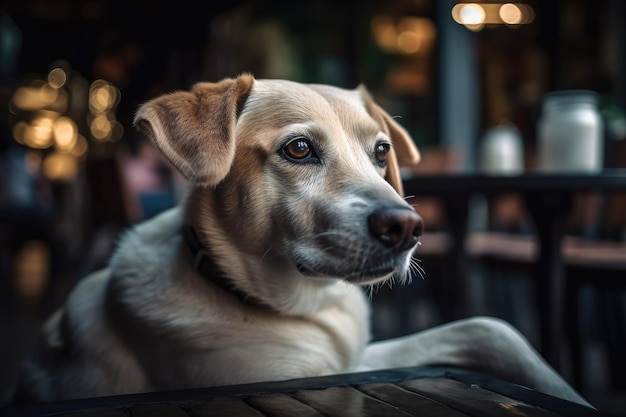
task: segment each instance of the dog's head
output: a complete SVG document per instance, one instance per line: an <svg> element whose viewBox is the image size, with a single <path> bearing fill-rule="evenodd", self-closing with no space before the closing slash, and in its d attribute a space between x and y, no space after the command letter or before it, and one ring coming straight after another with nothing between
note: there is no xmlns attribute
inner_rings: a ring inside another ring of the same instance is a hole
<svg viewBox="0 0 626 417"><path fill-rule="evenodd" d="M271 253L272 260L282 264L281 268L292 268L309 277L338 278L360 284L371 283L393 276L406 276L422 227L422 220L403 199L399 163L417 163L419 154L407 132L373 101L364 87L348 90L322 85L307 85L281 80L256 80L249 74L215 83L198 83L188 92L177 92L154 99L141 107L135 119L136 124L195 187L194 191L211 217L211 227L200 226L202 234L213 233L212 245L218 240L224 245L237 248L242 254L256 256L257 262ZM214 236L216 227L222 236Z"/></svg>

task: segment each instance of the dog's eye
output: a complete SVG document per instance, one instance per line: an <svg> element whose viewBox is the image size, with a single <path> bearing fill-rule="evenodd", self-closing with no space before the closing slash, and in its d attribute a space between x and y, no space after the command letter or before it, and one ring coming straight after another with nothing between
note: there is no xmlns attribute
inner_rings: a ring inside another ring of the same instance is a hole
<svg viewBox="0 0 626 417"><path fill-rule="evenodd" d="M288 143L281 149L281 153L289 160L296 162L303 162L311 159L316 157L314 152L313 147L309 141L305 138L300 137L293 140Z"/></svg>
<svg viewBox="0 0 626 417"><path fill-rule="evenodd" d="M382 167L386 166L387 162L387 156L390 150L390 144L382 142L381 142L376 145L375 150L375 157L377 164L381 167Z"/></svg>

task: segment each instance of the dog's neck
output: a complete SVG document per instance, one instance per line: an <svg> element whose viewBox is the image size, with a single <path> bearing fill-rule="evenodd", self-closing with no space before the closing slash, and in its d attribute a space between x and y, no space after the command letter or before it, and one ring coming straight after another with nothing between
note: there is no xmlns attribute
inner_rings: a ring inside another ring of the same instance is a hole
<svg viewBox="0 0 626 417"><path fill-rule="evenodd" d="M193 226L184 223L182 233L183 239L192 256L193 267L199 274L212 283L217 285L237 298L243 304L249 306L292 316L307 315L312 314L327 307L345 296L345 292L350 285L339 282L331 283L312 282L309 278L303 278L300 285L294 285L292 289L283 285L278 288L270 282L266 282L272 289L263 291L260 287L258 294L252 294L239 286L232 280L214 260L210 249L201 244ZM316 295L320 297L324 293L323 298L326 303L315 303ZM263 272L259 271L259 276L264 276Z"/></svg>
<svg viewBox="0 0 626 417"><path fill-rule="evenodd" d="M294 265L279 252L273 249L279 246L263 240L256 231L250 231L248 235L234 233L232 224L238 220L225 218L226 213L216 207L215 201L220 199L204 189L192 189L184 209L184 223L192 225L196 232L199 246L208 249L212 262L230 284L249 297L242 298L250 300L282 315L295 316L307 316L314 315L327 308L343 303L343 299L361 291L351 284L339 280L329 279L312 279L301 274Z"/></svg>
<svg viewBox="0 0 626 417"><path fill-rule="evenodd" d="M211 282L237 297L242 303L263 308L270 308L250 294L243 291L234 284L213 260L210 249L203 246L198 239L196 232L193 226L189 224L184 224L182 232L183 238L193 257L193 268Z"/></svg>

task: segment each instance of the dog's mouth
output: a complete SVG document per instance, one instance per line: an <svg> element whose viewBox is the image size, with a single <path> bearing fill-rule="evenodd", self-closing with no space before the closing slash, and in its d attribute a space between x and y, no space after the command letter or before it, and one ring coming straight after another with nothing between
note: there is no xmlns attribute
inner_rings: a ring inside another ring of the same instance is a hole
<svg viewBox="0 0 626 417"><path fill-rule="evenodd" d="M313 278L328 278L339 279L360 285L365 285L385 280L396 274L403 274L404 268L397 259L379 257L379 259L367 259L362 262L359 268L350 268L349 264L336 262L308 262L304 260L300 260L294 264L302 275Z"/></svg>

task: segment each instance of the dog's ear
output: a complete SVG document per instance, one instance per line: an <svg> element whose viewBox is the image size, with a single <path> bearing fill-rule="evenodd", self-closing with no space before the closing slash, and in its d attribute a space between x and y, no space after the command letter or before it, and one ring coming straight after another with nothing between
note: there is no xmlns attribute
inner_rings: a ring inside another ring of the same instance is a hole
<svg viewBox="0 0 626 417"><path fill-rule="evenodd" d="M234 133L237 117L248 96L255 79L250 74L244 74L235 79L226 79L216 83L196 83L190 91L183 91L167 94L147 102L140 107L134 119L134 124L140 131L151 139L166 157L188 180L197 185L209 187L220 183L230 170L235 155L235 140Z"/></svg>
<svg viewBox="0 0 626 417"><path fill-rule="evenodd" d="M386 179L402 197L404 195L400 170L400 165L408 165L417 164L420 160L420 154L408 132L399 124L384 110L379 105L374 102L365 86L361 85L358 88L363 98L365 106L369 114L379 125L382 131L389 136L393 144L393 147L388 155L388 159Z"/></svg>

